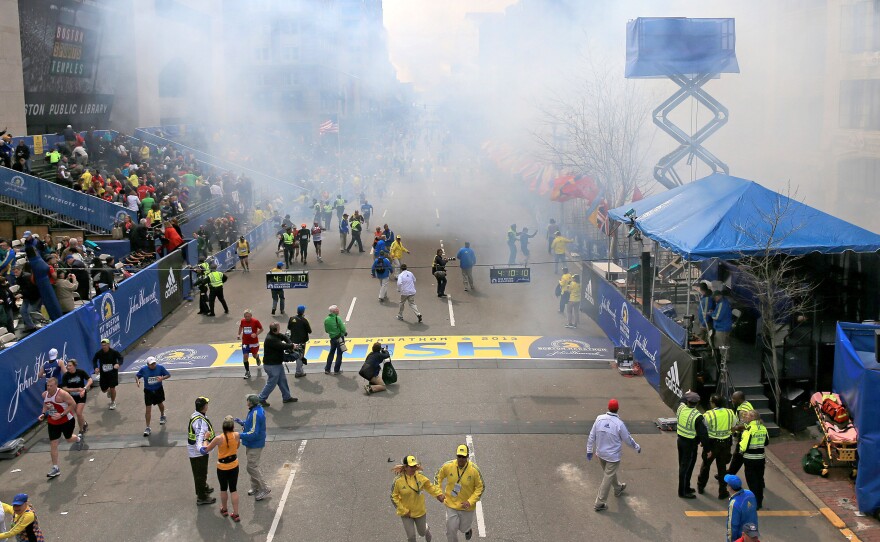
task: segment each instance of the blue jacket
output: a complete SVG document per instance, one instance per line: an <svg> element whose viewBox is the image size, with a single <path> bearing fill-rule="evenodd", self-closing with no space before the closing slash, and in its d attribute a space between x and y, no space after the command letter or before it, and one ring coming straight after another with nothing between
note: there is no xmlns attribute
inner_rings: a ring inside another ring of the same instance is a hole
<svg viewBox="0 0 880 542"><path fill-rule="evenodd" d="M383 251L387 252L388 250L387 245L386 247L386 242L384 239L380 239L376 244L374 248L374 254L377 256L383 252Z"/></svg>
<svg viewBox="0 0 880 542"><path fill-rule="evenodd" d="M728 332L732 331L733 322L733 318L731 306L729 300L723 297L716 305L715 309L711 316L713 321L715 331Z"/></svg>
<svg viewBox="0 0 880 542"><path fill-rule="evenodd" d="M349 223L347 219L343 219L339 224L339 232L342 234L348 234L349 232Z"/></svg>
<svg viewBox="0 0 880 542"><path fill-rule="evenodd" d="M729 498L728 507L727 532L727 542L734 542L742 536L744 523L753 523L758 526L757 504L754 494L748 490L741 489Z"/></svg>
<svg viewBox="0 0 880 542"><path fill-rule="evenodd" d="M391 273L392 269L392 265L388 258L379 258L377 257L374 261L371 271L372 276L379 279L384 279L389 277ZM384 268L384 272L377 272L377 265L380 260L383 262Z"/></svg>
<svg viewBox="0 0 880 542"><path fill-rule="evenodd" d="M249 410L245 420L243 430L240 434L242 444L246 447L251 448L262 448L265 446L266 434L266 423L265 414L262 406L258 404Z"/></svg>
<svg viewBox="0 0 880 542"><path fill-rule="evenodd" d="M456 256L460 263L460 267L464 269L469 269L473 267L476 263L476 257L474 252L471 248L463 247L458 251L457 256Z"/></svg>
<svg viewBox="0 0 880 542"><path fill-rule="evenodd" d="M712 317L712 313L716 307L715 302L711 295L700 296L698 308L699 323L701 327L708 327L708 321L710 321Z"/></svg>

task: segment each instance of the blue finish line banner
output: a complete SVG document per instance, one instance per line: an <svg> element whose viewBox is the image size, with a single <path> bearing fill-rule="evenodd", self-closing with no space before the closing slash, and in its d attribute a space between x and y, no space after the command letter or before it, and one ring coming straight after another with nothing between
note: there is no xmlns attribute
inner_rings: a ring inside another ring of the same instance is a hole
<svg viewBox="0 0 880 542"><path fill-rule="evenodd" d="M124 219L124 215L130 215L135 222L137 218L135 213L123 207L45 180L9 169L0 168L0 194L19 201L46 209L109 231L116 221Z"/></svg>

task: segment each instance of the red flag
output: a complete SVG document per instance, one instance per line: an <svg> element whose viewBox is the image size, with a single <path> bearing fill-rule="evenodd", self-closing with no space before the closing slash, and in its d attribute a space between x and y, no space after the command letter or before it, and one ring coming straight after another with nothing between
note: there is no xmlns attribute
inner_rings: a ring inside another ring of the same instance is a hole
<svg viewBox="0 0 880 542"><path fill-rule="evenodd" d="M644 198L644 197L638 186L634 189L633 193L632 202L636 202Z"/></svg>

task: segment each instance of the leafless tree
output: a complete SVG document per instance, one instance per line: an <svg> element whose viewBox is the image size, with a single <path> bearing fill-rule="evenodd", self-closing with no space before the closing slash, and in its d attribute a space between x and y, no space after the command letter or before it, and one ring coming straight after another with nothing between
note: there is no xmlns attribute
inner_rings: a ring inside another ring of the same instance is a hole
<svg viewBox="0 0 880 542"><path fill-rule="evenodd" d="M624 79L620 72L607 67L600 67L588 57L584 76L571 84L572 91L567 91L538 105L541 121L532 134L538 146L539 157L545 162L555 164L561 169L592 176L611 208L627 203L638 186L643 191L649 177L646 173L645 160L650 146L651 132L651 108L648 98L632 81Z"/></svg>
<svg viewBox="0 0 880 542"><path fill-rule="evenodd" d="M774 397L777 422L779 418L781 393L780 382L780 363L777 350L777 338L786 325L791 325L798 316L807 314L812 310L814 285L808 282L799 270L801 257L785 254L781 248L787 239L806 225L806 221L792 225L792 215L796 201L796 193L789 185L783 194L777 193L769 209L755 208L755 216L751 224L739 224L734 227L750 250L741 256L738 262L743 287L754 296L761 319L760 335L764 349L770 353L770 365L766 368Z"/></svg>

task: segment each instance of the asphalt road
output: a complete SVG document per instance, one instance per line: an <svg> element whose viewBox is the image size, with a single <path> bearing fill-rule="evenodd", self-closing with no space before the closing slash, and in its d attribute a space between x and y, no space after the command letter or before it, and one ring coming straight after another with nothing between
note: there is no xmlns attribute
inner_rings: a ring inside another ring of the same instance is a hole
<svg viewBox="0 0 880 542"><path fill-rule="evenodd" d="M342 377L325 376L314 361L306 378L290 380L299 403L283 406L276 390L266 411L270 437L262 462L274 492L258 504L241 492L241 524L219 517L219 505L196 507L185 445L186 426L196 395L210 396L209 416L218 424L225 414L244 415L244 395L261 389L262 375L244 382L239 368L179 370L166 385L169 423L144 439L141 392L126 380L120 388L119 410L107 410L107 398L92 394L86 412L91 425L85 450L75 451L62 443L60 478L49 480L44 476L50 466L46 428L39 429L23 456L0 464L0 498L6 500L19 491L29 492L48 540L164 541L169 540L267 540L378 541L406 539L389 500L393 465L408 453L418 456L430 476L469 436L487 485L482 504L483 523L475 539L491 541L584 540L597 534L608 540L720 540L724 535L724 503L714 498L715 487L693 502L677 499L675 436L655 430L651 420L670 413L643 378L622 378L604 361L451 361L404 363L398 384L385 393L365 396L355 362L347 363ZM566 330L556 308L552 265L533 265L530 285L488 285L488 267L479 268L477 293L464 293L457 269L449 268L451 303L436 297L429 264L437 247L453 254L465 240L471 241L481 263L506 263L505 231L510 223L543 229L521 206L505 197L503 190L473 187L469 179L439 176L430 185L393 185L386 202L375 202L374 225L388 221L413 253L404 260L415 268L424 323L395 320L396 304L377 302L377 282L369 276L370 255L339 254L337 235L327 236L324 265L310 262L310 288L288 294L288 314L299 304L306 304L314 328L319 328L328 305L339 304L345 317L356 297L348 324L350 337L561 335L601 342L600 330L583 318L579 330ZM211 319L196 315L197 304L185 304L146 337L142 348L235 341L239 313L248 306L267 327L273 319L262 273L277 261L272 248L263 247L252 258L253 273L234 272L226 288L232 314ZM609 511L600 514L591 510L601 476L600 465L585 460L586 432L612 395L621 401L621 414L642 447L641 455L626 448L620 477L629 484L624 498L611 499ZM841 536L779 472L768 465L765 513L760 522L764 540L833 540ZM439 541L445 536L442 504L428 502L429 525ZM533 242L533 260L548 260L541 233ZM208 480L217 486L212 462ZM239 486L249 487L243 470Z"/></svg>

